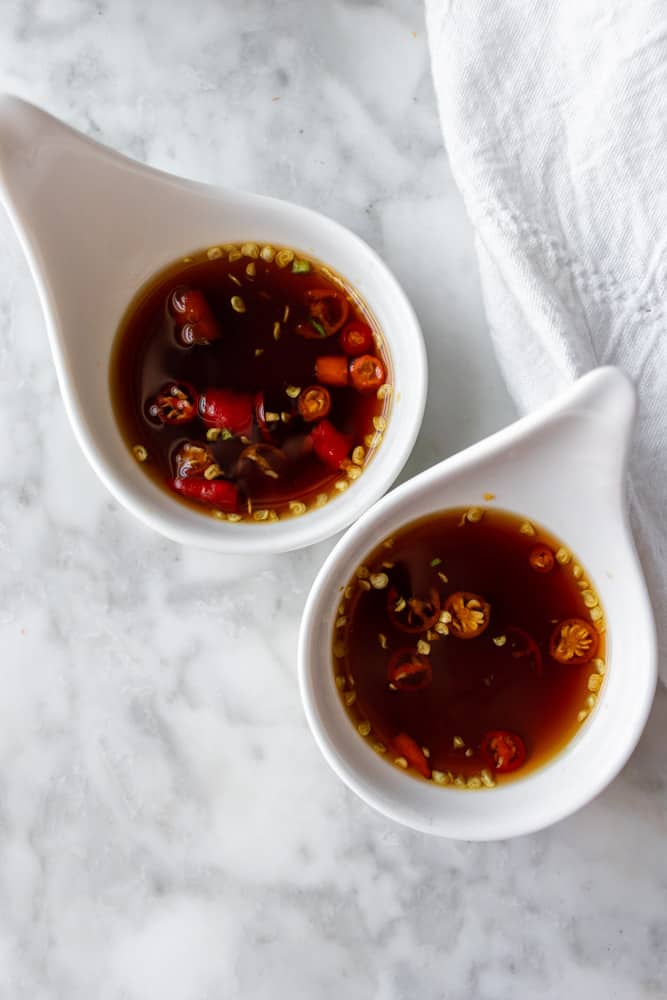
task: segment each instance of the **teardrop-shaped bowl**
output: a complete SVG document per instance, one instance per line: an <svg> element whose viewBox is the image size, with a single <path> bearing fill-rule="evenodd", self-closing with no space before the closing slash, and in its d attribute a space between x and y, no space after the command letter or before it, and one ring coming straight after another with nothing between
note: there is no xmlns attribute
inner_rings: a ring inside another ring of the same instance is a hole
<svg viewBox="0 0 667 1000"><path fill-rule="evenodd" d="M633 386L618 369L601 367L578 381L572 388L540 410L408 481L377 503L339 541L317 576L305 608L299 643L300 685L307 718L318 745L331 766L360 797L386 815L416 829L456 839L493 840L528 833L553 823L587 803L617 774L636 745L648 715L656 683L656 643L652 611L628 525L625 502L624 476L636 405ZM483 505L484 494L495 494L494 505L535 520L573 549L590 575L605 611L607 626L607 671L597 706L573 740L551 761L526 776L488 791L463 791L418 780L388 765L360 738L341 705L332 670L332 632L342 590L368 551L408 522L445 508Z"/></svg>
<svg viewBox="0 0 667 1000"><path fill-rule="evenodd" d="M391 273L374 251L350 231L322 215L287 202L243 192L196 183L146 167L88 139L36 107L12 96L0 96L0 195L19 236L39 292L62 395L74 431L89 462L115 497L142 521L178 542L229 552L276 552L299 548L332 535L357 519L392 483L408 457L421 424L426 394L426 360L422 336L413 310ZM392 413L382 444L358 481L328 505L299 518L264 524L227 524L190 509L159 489L135 462L122 439L113 414L109 388L109 366L112 343L125 310L141 286L165 265L206 247L250 240L295 248L328 264L360 292L382 329L392 360L394 387Z"/></svg>

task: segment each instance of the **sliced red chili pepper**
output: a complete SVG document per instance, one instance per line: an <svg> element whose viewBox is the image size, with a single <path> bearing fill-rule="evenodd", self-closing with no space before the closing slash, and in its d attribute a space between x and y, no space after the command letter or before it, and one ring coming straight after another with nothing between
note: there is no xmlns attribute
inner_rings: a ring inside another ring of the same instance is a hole
<svg viewBox="0 0 667 1000"><path fill-rule="evenodd" d="M170 383L161 390L150 404L148 410L149 415L167 425L185 424L191 421L197 416L197 396L192 388L182 384Z"/></svg>
<svg viewBox="0 0 667 1000"><path fill-rule="evenodd" d="M340 337L341 346L346 355L353 357L368 354L372 351L374 344L372 330L366 323L354 320L346 325L342 331Z"/></svg>
<svg viewBox="0 0 667 1000"><path fill-rule="evenodd" d="M324 418L313 429L311 433L313 444L313 449L318 458L333 469L339 469L347 457L351 447L351 441L349 437L343 434L328 420Z"/></svg>
<svg viewBox="0 0 667 1000"><path fill-rule="evenodd" d="M304 421L309 422L324 418L329 414L331 407L331 396L327 389L322 386L311 386L301 391L298 400L298 411Z"/></svg>
<svg viewBox="0 0 667 1000"><path fill-rule="evenodd" d="M214 458L209 448L196 442L186 441L180 445L174 456L174 463L176 467L177 474L180 478L201 477L207 467L214 463Z"/></svg>
<svg viewBox="0 0 667 1000"><path fill-rule="evenodd" d="M398 649L391 657L387 667L388 682L400 691L414 691L421 690L432 682L432 668L429 660L412 649L408 648Z"/></svg>
<svg viewBox="0 0 667 1000"><path fill-rule="evenodd" d="M521 628L516 626L508 626L506 631L509 642L509 649L513 658L518 659L526 657L532 657L536 673L541 675L543 666L542 654L537 644L533 638L528 632Z"/></svg>
<svg viewBox="0 0 667 1000"><path fill-rule="evenodd" d="M406 597L400 594L395 587L389 587L387 599L387 608L389 617L393 625L401 631L414 634L430 629L438 622L441 608L439 593L434 588L430 588L428 600L412 596Z"/></svg>
<svg viewBox="0 0 667 1000"><path fill-rule="evenodd" d="M537 545L531 549L529 556L529 562L532 569L539 573L545 574L550 572L554 568L555 562L554 555L551 549L544 545Z"/></svg>
<svg viewBox="0 0 667 1000"><path fill-rule="evenodd" d="M354 358L350 363L349 370L349 379L352 387L361 392L376 390L385 382L386 374L383 362L377 357L370 355L364 355Z"/></svg>
<svg viewBox="0 0 667 1000"><path fill-rule="evenodd" d="M228 512L236 512L238 505L238 490L234 483L223 479L210 480L195 478L183 478L177 477L168 480L168 485L176 492L187 498L208 506Z"/></svg>
<svg viewBox="0 0 667 1000"><path fill-rule="evenodd" d="M489 626L491 606L481 595L469 592L455 592L447 597L445 604L445 610L452 616L449 625L451 635L459 639L468 640L480 636Z"/></svg>
<svg viewBox="0 0 667 1000"><path fill-rule="evenodd" d="M596 654L599 642L599 637L592 624L582 619L570 618L559 623L553 631L550 642L550 654L558 663L576 665L588 663Z"/></svg>
<svg viewBox="0 0 667 1000"><path fill-rule="evenodd" d="M315 376L321 384L339 387L347 386L349 377L348 368L348 359L342 355L336 355L332 356L322 356L317 359L315 363Z"/></svg>
<svg viewBox="0 0 667 1000"><path fill-rule="evenodd" d="M424 777L428 779L432 778L432 771L428 761L422 750L412 737L405 733L399 733L392 741L394 751L400 756L404 757L408 764L416 770Z"/></svg>
<svg viewBox="0 0 667 1000"><path fill-rule="evenodd" d="M183 343L187 345L206 343L218 339L221 335L221 331L211 309L202 292L195 289L177 288L172 293L170 299L171 309L181 327L180 332L180 337Z"/></svg>
<svg viewBox="0 0 667 1000"><path fill-rule="evenodd" d="M516 733L505 730L493 730L486 733L481 744L481 752L487 759L490 765L496 773L508 773L519 769L524 763L526 756L526 749L523 739Z"/></svg>
<svg viewBox="0 0 667 1000"><path fill-rule="evenodd" d="M246 479L254 475L275 479L284 475L287 458L284 452L276 446L266 443L254 443L243 449L238 458L235 468L235 477Z"/></svg>
<svg viewBox="0 0 667 1000"><path fill-rule="evenodd" d="M227 429L231 434L246 434L251 430L253 414L253 400L250 394L215 388L208 388L199 398L199 414L203 422L211 426Z"/></svg>
<svg viewBox="0 0 667 1000"><path fill-rule="evenodd" d="M349 304L346 297L340 292L327 288L312 289L306 290L306 296L309 306L309 322L303 325L312 330L312 334L302 331L297 326L297 332L304 336L327 337L339 331L346 321L349 313Z"/></svg>
<svg viewBox="0 0 667 1000"><path fill-rule="evenodd" d="M261 390L255 395L254 404L255 419L262 435L265 441L269 442L272 438L272 431L276 429L280 419L280 415L266 410L264 394ZM267 412L271 414L271 420L267 420Z"/></svg>

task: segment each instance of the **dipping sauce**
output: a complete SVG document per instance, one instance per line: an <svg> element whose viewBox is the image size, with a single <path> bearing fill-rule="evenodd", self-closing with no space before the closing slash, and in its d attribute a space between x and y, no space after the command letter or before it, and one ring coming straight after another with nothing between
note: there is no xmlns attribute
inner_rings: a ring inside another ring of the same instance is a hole
<svg viewBox="0 0 667 1000"><path fill-rule="evenodd" d="M379 445L387 422L391 396L390 363L377 325L356 291L326 266L290 249L249 243L211 248L177 262L157 275L138 295L125 316L116 339L111 364L111 388L115 415L128 446L149 475L179 500L224 520L269 522L319 508L354 484Z"/></svg>
<svg viewBox="0 0 667 1000"><path fill-rule="evenodd" d="M344 591L332 637L335 680L347 713L362 737L390 763L415 776L455 788L484 789L525 774L548 761L568 743L596 705L605 672L605 616L586 570L565 546L539 526L515 514L488 508L447 509L405 526L367 556Z"/></svg>

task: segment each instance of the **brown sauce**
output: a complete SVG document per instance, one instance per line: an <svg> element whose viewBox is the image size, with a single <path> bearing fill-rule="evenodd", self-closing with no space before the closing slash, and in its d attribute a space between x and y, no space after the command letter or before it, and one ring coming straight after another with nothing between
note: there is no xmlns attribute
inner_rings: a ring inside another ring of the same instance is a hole
<svg viewBox="0 0 667 1000"><path fill-rule="evenodd" d="M605 668L605 627L602 609L585 569L564 545L540 527L515 514L486 508L445 510L406 526L368 554L345 590L334 631L333 658L336 682L348 714L368 744L396 766L444 785L481 789L525 774L548 761L570 741L596 704Z"/></svg>
<svg viewBox="0 0 667 1000"><path fill-rule="evenodd" d="M249 243L203 251L167 267L141 290L122 321L111 358L111 386L114 411L127 445L156 483L172 491L175 499L227 520L273 521L321 506L354 484L381 441L390 405L390 363L375 321L357 293L323 264L292 251ZM368 342L356 348L348 333L356 325ZM363 370L361 353L379 363L370 372Z"/></svg>

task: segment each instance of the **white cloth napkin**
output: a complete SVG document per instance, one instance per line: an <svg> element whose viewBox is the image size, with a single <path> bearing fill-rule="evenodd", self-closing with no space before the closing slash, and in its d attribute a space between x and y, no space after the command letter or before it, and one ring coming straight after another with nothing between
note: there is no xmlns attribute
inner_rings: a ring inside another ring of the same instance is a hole
<svg viewBox="0 0 667 1000"><path fill-rule="evenodd" d="M463 194L475 232L489 326L505 379L521 410L531 409L592 367L607 363L619 365L634 379L640 394L639 422L630 470L630 505L635 535L651 590L661 645L661 677L667 683L667 326L665 308L667 277L667 2L659 0L426 0L427 23L434 78L444 135L453 173Z"/></svg>

